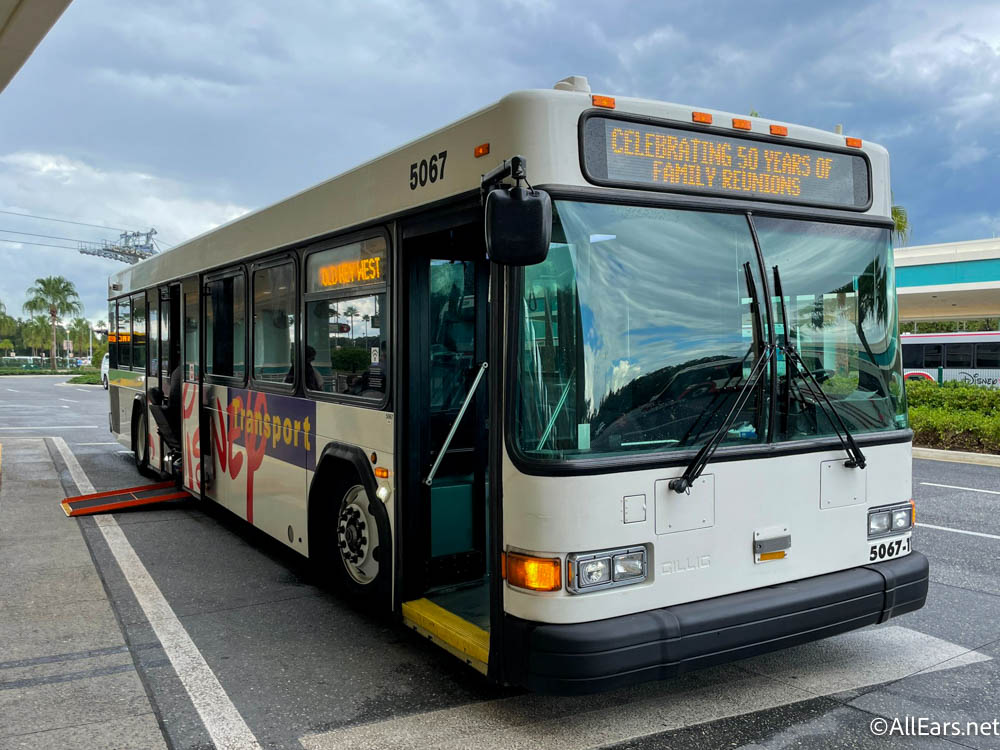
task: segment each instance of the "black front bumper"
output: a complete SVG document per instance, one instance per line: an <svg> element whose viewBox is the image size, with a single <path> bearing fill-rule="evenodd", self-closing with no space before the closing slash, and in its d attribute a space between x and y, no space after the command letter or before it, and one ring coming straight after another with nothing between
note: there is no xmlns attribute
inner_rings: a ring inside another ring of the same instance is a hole
<svg viewBox="0 0 1000 750"><path fill-rule="evenodd" d="M593 622L560 625L531 622L507 615L504 626L504 669L506 681L542 693L565 694L589 693L674 676L691 670L800 644L884 621L924 606L928 588L928 561L921 553L913 552L903 558L750 591Z"/></svg>

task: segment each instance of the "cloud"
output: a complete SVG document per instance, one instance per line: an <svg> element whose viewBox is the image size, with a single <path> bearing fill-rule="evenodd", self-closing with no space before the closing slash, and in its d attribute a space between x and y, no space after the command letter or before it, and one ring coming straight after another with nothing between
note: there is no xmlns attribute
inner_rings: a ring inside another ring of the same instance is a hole
<svg viewBox="0 0 1000 750"><path fill-rule="evenodd" d="M198 195L191 185L139 171L102 170L82 160L55 153L19 152L0 155L0 210L72 219L138 230L155 227L162 243L174 243L208 230L246 212L246 207ZM10 313L19 315L25 289L36 277L60 274L74 281L84 303L86 316L94 319L106 317L107 274L120 268L122 263L79 254L75 249L80 241L118 240L118 230L45 222L0 213L0 237L9 240L21 240L23 244L0 243L4 272L0 277L0 296ZM33 242L67 249L28 244Z"/></svg>

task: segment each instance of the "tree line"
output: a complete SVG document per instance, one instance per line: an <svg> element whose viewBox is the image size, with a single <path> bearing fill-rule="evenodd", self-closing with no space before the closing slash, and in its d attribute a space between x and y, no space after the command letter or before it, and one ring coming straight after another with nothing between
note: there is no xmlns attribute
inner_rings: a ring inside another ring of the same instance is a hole
<svg viewBox="0 0 1000 750"><path fill-rule="evenodd" d="M62 276L39 277L26 291L26 301L22 307L23 318L9 315L5 304L0 300L0 352L4 356L38 356L47 351L51 363L55 362L57 355L63 348L62 342L68 339L72 342L72 349L78 356L89 351L91 339L91 322L83 317L84 309L74 284ZM107 350L106 338L94 332L93 337L95 361ZM107 323L101 320L95 328L107 330Z"/></svg>

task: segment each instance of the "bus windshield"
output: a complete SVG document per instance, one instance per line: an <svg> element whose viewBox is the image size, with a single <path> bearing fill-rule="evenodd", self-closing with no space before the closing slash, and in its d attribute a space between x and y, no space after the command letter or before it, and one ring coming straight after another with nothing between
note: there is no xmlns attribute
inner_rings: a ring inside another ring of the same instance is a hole
<svg viewBox="0 0 1000 750"><path fill-rule="evenodd" d="M701 445L725 418L773 329L778 344L786 335L816 379L816 385L778 354L773 391L770 369L729 428L722 445L748 445L831 436L836 433L814 387L821 387L853 434L906 428L889 231L883 228L761 217L752 218L767 269L770 290L772 268L779 265L785 306L775 297L766 305L749 217L741 214L558 201L554 205L553 239L546 262L523 269L511 432L516 452L532 459L573 459L624 453L687 450Z"/></svg>

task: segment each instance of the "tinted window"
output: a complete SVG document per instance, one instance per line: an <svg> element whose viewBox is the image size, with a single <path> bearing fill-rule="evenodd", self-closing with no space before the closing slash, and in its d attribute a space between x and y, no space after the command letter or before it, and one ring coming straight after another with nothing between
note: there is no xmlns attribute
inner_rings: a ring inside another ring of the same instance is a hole
<svg viewBox="0 0 1000 750"><path fill-rule="evenodd" d="M206 284L208 295L206 302L206 351L205 374L210 375L243 379L245 372L245 280L241 274L212 281Z"/></svg>
<svg viewBox="0 0 1000 750"><path fill-rule="evenodd" d="M386 393L387 342L385 312L386 293L363 296L309 301L306 309L307 331L305 386L309 389L381 401Z"/></svg>
<svg viewBox="0 0 1000 750"><path fill-rule="evenodd" d="M923 346L915 344L902 345L903 359L903 364L904 368L919 368L923 367Z"/></svg>
<svg viewBox="0 0 1000 750"><path fill-rule="evenodd" d="M144 293L132 296L132 367L136 370L140 369L144 370L146 362L146 306Z"/></svg>
<svg viewBox="0 0 1000 750"><path fill-rule="evenodd" d="M254 364L253 375L255 379L273 382L291 384L295 383L293 366L295 349L296 315L295 272L292 262L255 271L253 284L254 298L253 316L254 332Z"/></svg>
<svg viewBox="0 0 1000 750"><path fill-rule="evenodd" d="M184 326L185 378L190 381L196 381L199 375L199 298L197 291L184 294Z"/></svg>
<svg viewBox="0 0 1000 750"><path fill-rule="evenodd" d="M131 367L131 324L130 303L127 298L118 301L117 310L117 326L118 360L119 367L127 369Z"/></svg>
<svg viewBox="0 0 1000 750"><path fill-rule="evenodd" d="M1000 368L1000 343L981 343L976 345L976 359L977 357L976 367L981 368Z"/></svg>
<svg viewBox="0 0 1000 750"><path fill-rule="evenodd" d="M968 343L966 344L948 344L946 350L946 367L953 368L968 368L972 366L972 361L973 345Z"/></svg>
<svg viewBox="0 0 1000 750"><path fill-rule="evenodd" d="M112 300L109 304L108 333L107 337L108 341L109 368L118 368L118 349L116 323L116 303Z"/></svg>
<svg viewBox="0 0 1000 750"><path fill-rule="evenodd" d="M924 347L924 368L934 368L942 366L942 355L943 345L937 344L926 344Z"/></svg>

